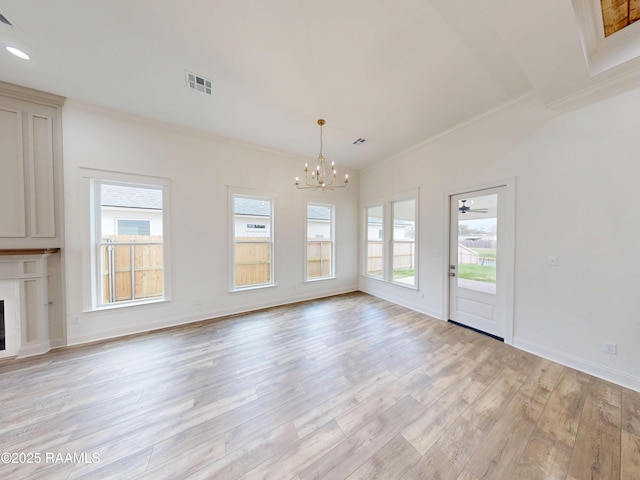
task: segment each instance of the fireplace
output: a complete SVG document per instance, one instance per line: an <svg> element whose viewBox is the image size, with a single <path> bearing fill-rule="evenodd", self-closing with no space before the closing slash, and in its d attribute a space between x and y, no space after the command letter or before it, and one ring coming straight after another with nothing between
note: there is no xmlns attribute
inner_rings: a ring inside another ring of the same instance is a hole
<svg viewBox="0 0 640 480"><path fill-rule="evenodd" d="M46 353L51 347L49 336L48 307L48 280L47 257L53 253L57 253L57 249L45 249L17 250L0 250L0 359L17 356L21 357Z"/></svg>
<svg viewBox="0 0 640 480"><path fill-rule="evenodd" d="M6 349L5 332L4 309L4 300L0 300L0 351L5 351Z"/></svg>
<svg viewBox="0 0 640 480"><path fill-rule="evenodd" d="M19 324L20 319L19 315L20 301L19 283L15 280L4 280L0 279L0 358L14 356L18 353L20 325Z"/></svg>

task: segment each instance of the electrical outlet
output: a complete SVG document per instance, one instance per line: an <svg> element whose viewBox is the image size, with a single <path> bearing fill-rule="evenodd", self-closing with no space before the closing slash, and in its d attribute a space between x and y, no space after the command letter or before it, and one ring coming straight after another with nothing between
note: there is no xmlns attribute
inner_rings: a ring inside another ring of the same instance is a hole
<svg viewBox="0 0 640 480"><path fill-rule="evenodd" d="M558 262L557 256L548 256L547 263L548 266L557 266Z"/></svg>
<svg viewBox="0 0 640 480"><path fill-rule="evenodd" d="M74 316L72 319L72 324L76 325L80 324L80 320L78 316Z"/></svg>
<svg viewBox="0 0 640 480"><path fill-rule="evenodd" d="M615 355L617 354L617 345L614 343L608 342L604 342L603 347L604 352L608 354Z"/></svg>
<svg viewBox="0 0 640 480"><path fill-rule="evenodd" d="M202 302L200 298L196 298L195 297L194 302L196 306L201 306Z"/></svg>

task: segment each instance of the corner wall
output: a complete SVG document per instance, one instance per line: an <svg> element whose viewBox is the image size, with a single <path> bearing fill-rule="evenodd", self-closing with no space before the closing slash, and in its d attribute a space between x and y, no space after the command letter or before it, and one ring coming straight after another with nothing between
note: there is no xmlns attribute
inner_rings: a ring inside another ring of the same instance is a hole
<svg viewBox="0 0 640 480"><path fill-rule="evenodd" d="M635 90L562 115L550 112L530 99L512 105L362 172L360 198L362 204L391 193L420 188L419 261L420 289L417 293L361 276L360 289L442 319L445 314L445 280L448 272L446 255L447 193L512 178L516 179L515 277L514 346L640 391L640 297L637 293L640 237L638 184L640 180L640 145L637 127L640 123L640 90ZM603 353L604 341L617 343L617 356ZM549 255L558 256L558 267L550 267L545 263Z"/></svg>
<svg viewBox="0 0 640 480"><path fill-rule="evenodd" d="M303 167L305 159L276 153L182 129L68 101L63 109L64 167L66 237L64 258L66 273L66 341L70 345L286 303L356 290L358 286L357 263L358 238L354 226L358 220L358 177L351 172L349 188L325 193L297 191L292 181ZM172 297L170 302L97 311L90 311L90 286L83 279L89 278L89 224L88 191L80 173L81 167L168 178L171 182L171 275ZM277 193L275 220L275 278L278 286L239 293L229 293L227 185ZM305 216L307 199L336 205L336 241L337 279L304 283Z"/></svg>

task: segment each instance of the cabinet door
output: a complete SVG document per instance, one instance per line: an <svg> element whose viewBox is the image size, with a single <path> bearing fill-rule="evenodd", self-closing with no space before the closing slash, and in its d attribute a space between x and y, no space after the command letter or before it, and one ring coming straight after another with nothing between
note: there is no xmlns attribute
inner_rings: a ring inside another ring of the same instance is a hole
<svg viewBox="0 0 640 480"><path fill-rule="evenodd" d="M0 213L0 237L25 237L25 207L23 145L23 126L22 111L13 108L0 106L0 206L2 206Z"/></svg>
<svg viewBox="0 0 640 480"><path fill-rule="evenodd" d="M27 135L26 154L28 175L30 226L30 237L55 237L54 176L53 117L44 113L29 113L27 115Z"/></svg>

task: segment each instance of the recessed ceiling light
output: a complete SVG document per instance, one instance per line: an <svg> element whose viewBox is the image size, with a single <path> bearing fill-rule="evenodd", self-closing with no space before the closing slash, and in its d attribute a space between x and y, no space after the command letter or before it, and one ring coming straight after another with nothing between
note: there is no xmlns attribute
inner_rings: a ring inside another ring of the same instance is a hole
<svg viewBox="0 0 640 480"><path fill-rule="evenodd" d="M20 58L25 60L29 60L31 58L26 53L14 47L7 46L6 49L8 51L14 55Z"/></svg>

